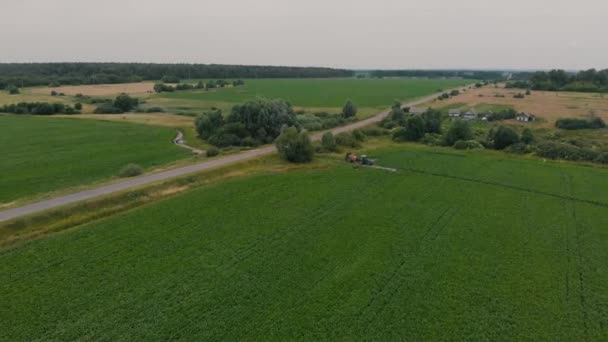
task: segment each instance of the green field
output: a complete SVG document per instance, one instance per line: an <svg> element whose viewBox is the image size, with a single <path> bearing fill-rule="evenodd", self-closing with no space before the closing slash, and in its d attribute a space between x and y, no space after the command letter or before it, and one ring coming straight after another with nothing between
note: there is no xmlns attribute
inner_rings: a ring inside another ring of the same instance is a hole
<svg viewBox="0 0 608 342"><path fill-rule="evenodd" d="M262 79L258 80L246 80L245 86L216 89L209 91L183 91L171 93L164 93L158 96L165 99L192 101L203 101L219 108L252 99L259 96L270 98L280 98L288 101L296 107L329 108L336 109L342 107L347 99L351 99L361 108L383 109L391 105L394 100L406 101L434 93L441 89L446 89L460 86L473 82L468 80L389 79Z"/></svg>
<svg viewBox="0 0 608 342"><path fill-rule="evenodd" d="M6 203L24 197L90 183L117 175L121 167L129 163L137 163L146 168L156 166L187 157L190 153L170 143L176 132L170 128L113 122L24 116L0 115L0 125L3 133L0 137L0 190L0 203Z"/></svg>
<svg viewBox="0 0 608 342"><path fill-rule="evenodd" d="M608 229L607 170L478 152L468 153L422 147L405 147L370 153L383 165L400 169L396 172L353 167L337 162L327 169L271 175L257 175L204 187L181 196L144 207L0 253L0 322L0 340L67 340L100 338L111 340L322 340L608 340Z"/></svg>

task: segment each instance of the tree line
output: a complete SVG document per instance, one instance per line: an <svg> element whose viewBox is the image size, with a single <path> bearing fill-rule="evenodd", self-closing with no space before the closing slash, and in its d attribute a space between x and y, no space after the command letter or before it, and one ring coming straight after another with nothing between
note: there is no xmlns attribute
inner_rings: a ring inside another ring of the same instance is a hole
<svg viewBox="0 0 608 342"><path fill-rule="evenodd" d="M482 71L460 70L375 70L370 73L370 77L410 77L433 78L458 78L478 80L497 80L504 79L503 71Z"/></svg>
<svg viewBox="0 0 608 342"><path fill-rule="evenodd" d="M96 84L137 82L144 80L160 80L164 77L182 79L227 79L250 78L302 78L351 77L355 74L350 70L315 67L263 66L231 65L205 64L161 64L139 63L2 63L0 67L0 88L4 89L12 85L19 87L50 85L54 86L65 85Z"/></svg>
<svg viewBox="0 0 608 342"><path fill-rule="evenodd" d="M574 73L559 69L555 69L550 71L539 71L531 73L520 74L517 79L507 84L507 87L514 88L526 88L535 90L558 91L595 92L608 92L608 69L600 70L593 69L585 70Z"/></svg>

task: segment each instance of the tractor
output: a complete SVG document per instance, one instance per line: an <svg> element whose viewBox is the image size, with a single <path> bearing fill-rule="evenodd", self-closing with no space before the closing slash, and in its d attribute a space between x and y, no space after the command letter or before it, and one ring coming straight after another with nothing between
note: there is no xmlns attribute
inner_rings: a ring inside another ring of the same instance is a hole
<svg viewBox="0 0 608 342"><path fill-rule="evenodd" d="M374 165L373 160L368 157L369 156L363 155L359 156L353 153L348 152L345 156L345 161L348 162L355 164L361 164L359 165L369 166Z"/></svg>

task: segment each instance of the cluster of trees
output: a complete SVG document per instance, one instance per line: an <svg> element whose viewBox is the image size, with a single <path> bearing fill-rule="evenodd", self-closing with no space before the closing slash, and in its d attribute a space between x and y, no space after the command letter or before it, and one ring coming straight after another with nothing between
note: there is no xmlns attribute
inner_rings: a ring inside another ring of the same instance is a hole
<svg viewBox="0 0 608 342"><path fill-rule="evenodd" d="M49 85L55 86L64 85L95 84L137 82L144 80L159 80L165 77L174 77L178 79L227 79L250 78L294 78L351 77L355 74L350 70L312 67L249 66L242 65L188 64L154 64L132 63L11 63L7 64L0 64L0 89L4 89L11 84L19 87ZM166 78L164 83L175 83Z"/></svg>
<svg viewBox="0 0 608 342"><path fill-rule="evenodd" d="M441 130L442 114L438 111L431 109L420 115L409 115L409 108L402 108L401 103L395 102L392 107L390 114L380 123L381 126L389 129L396 128L393 134L393 139L399 141L417 141L423 138L425 134L440 134Z"/></svg>
<svg viewBox="0 0 608 342"><path fill-rule="evenodd" d="M569 144L550 141L543 141L536 146L535 154L541 157L552 159L560 159L574 161L586 161L604 164L608 164L608 152L602 152Z"/></svg>
<svg viewBox="0 0 608 342"><path fill-rule="evenodd" d="M47 115L60 114L79 114L82 108L82 104L78 103L73 107L60 103L32 102L20 102L22 103L6 105L0 107L0 112L6 113L19 114Z"/></svg>
<svg viewBox="0 0 608 342"><path fill-rule="evenodd" d="M19 87L18 89L15 85L7 85L5 88L6 91L11 95L16 95L20 93Z"/></svg>
<svg viewBox="0 0 608 342"><path fill-rule="evenodd" d="M488 121L499 121L504 120L515 119L517 115L517 111L516 110L512 108L508 108L497 112L488 114L486 117Z"/></svg>
<svg viewBox="0 0 608 342"><path fill-rule="evenodd" d="M121 94L112 101L112 100L105 101L100 103L98 107L95 109L94 113L99 114L118 114L128 112L133 110L137 108L139 104L139 99L130 96L126 94Z"/></svg>
<svg viewBox="0 0 608 342"><path fill-rule="evenodd" d="M592 69L581 71L577 73L570 73L560 69L556 69L548 72L542 71L524 75L528 78L521 80L517 80L508 84L507 87L518 88L529 88L535 90L544 90L555 91L562 90L567 91L590 92L608 92L608 69L600 70Z"/></svg>
<svg viewBox="0 0 608 342"><path fill-rule="evenodd" d="M214 110L203 113L195 121L195 127L200 137L207 140L211 144L219 147L236 146L256 146L261 144L273 142L281 133L281 128L293 126L299 129L295 114L290 104L282 100L271 100L260 98L233 107L231 112L225 119L220 110Z"/></svg>
<svg viewBox="0 0 608 342"><path fill-rule="evenodd" d="M442 94L439 96L438 97L439 100L445 100L451 98L449 97L458 96L460 93L460 91L456 89L454 90L453 90L449 93L446 92Z"/></svg>
<svg viewBox="0 0 608 342"><path fill-rule="evenodd" d="M231 82L221 79L216 81L212 80L205 83L201 81L195 84L181 83L180 84L178 79L177 82L171 82L173 83L178 83L174 86L163 83L159 83L155 84L154 89L155 93L168 92L172 92L176 91L198 89L202 89L206 90L216 88L222 88L230 84L235 87L243 85L246 83L242 80L236 80Z"/></svg>
<svg viewBox="0 0 608 342"><path fill-rule="evenodd" d="M410 77L433 78L460 78L478 80L500 80L504 78L504 73L500 71L482 71L460 70L378 70L371 72L371 77Z"/></svg>
<svg viewBox="0 0 608 342"><path fill-rule="evenodd" d="M597 129L606 127L605 121L598 117L594 117L590 119L569 118L561 119L556 120L556 127L562 129L568 130L589 129Z"/></svg>

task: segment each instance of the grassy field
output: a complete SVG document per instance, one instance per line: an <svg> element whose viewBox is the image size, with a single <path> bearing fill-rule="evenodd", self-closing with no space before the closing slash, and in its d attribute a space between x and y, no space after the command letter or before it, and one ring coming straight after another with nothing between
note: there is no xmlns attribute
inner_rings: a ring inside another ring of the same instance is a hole
<svg viewBox="0 0 608 342"><path fill-rule="evenodd" d="M146 168L162 165L188 156L187 151L173 145L171 141L175 134L175 129L134 124L60 118L0 115L0 125L3 129L3 133L0 137L0 175L0 203L8 203L20 198L90 183L117 175L120 168L129 163L137 163Z"/></svg>
<svg viewBox="0 0 608 342"><path fill-rule="evenodd" d="M391 105L394 100L406 101L434 93L441 89L446 89L461 86L472 82L468 80L436 80L414 79L262 79L258 80L246 80L245 86L237 87L231 87L209 91L183 91L158 95L156 99L153 98L148 102L180 110L179 104L187 106L229 108L233 105L259 96L285 99L296 107L314 110L339 111L347 99L352 99L364 113L373 110L384 109ZM181 110L187 110L183 106Z"/></svg>
<svg viewBox="0 0 608 342"><path fill-rule="evenodd" d="M255 176L210 185L169 200L150 205L0 253L1 340L63 340L96 338L133 340L202 339L217 340L352 339L403 340L604 340L608 338L608 267L608 231L607 170L517 158L492 153L466 152L412 146L371 152L381 165L399 168L397 173L371 169L356 169L338 162L328 169Z"/></svg>

